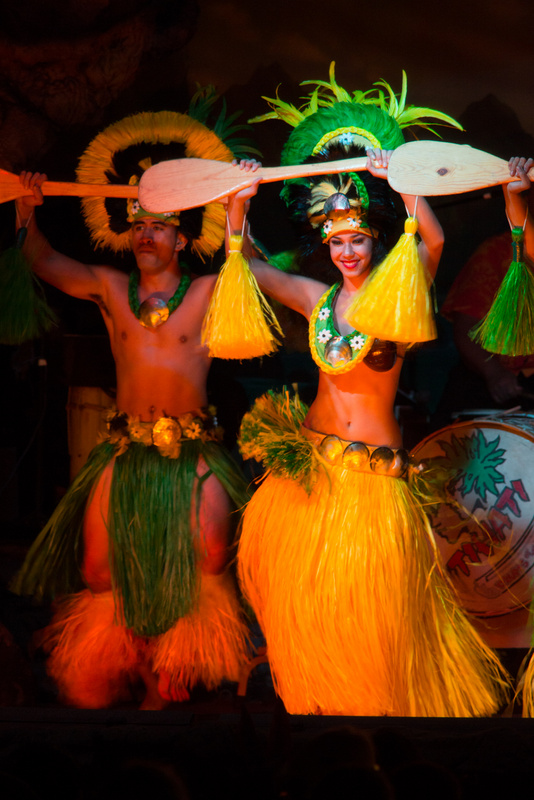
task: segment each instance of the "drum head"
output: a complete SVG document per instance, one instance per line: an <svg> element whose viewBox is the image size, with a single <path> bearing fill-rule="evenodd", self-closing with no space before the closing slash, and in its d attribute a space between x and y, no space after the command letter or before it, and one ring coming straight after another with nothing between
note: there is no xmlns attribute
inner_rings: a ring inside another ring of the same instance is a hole
<svg viewBox="0 0 534 800"><path fill-rule="evenodd" d="M494 617L509 613L530 604L532 593L531 581L534 575L534 417L530 415L504 416L461 422L437 431L417 445L412 454L416 461L437 466L449 476L446 486L450 501L429 508L429 515L434 535L443 563L465 609L478 617Z"/></svg>

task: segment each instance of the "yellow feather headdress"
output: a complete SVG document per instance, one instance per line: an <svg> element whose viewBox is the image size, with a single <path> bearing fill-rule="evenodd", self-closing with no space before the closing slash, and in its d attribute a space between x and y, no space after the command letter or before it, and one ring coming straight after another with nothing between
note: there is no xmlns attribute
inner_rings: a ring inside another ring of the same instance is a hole
<svg viewBox="0 0 534 800"><path fill-rule="evenodd" d="M126 118L109 126L94 138L80 159L77 171L78 180L85 183L137 183L145 169L157 162L173 158L192 157L231 161L234 154L215 133L204 125L186 114L163 111L159 112L143 112ZM130 249L130 221L131 203L121 199L96 197L82 199L83 213L93 241L98 247L108 247L117 253ZM200 211L180 212L180 225L188 234L193 252L202 258L210 256L219 249L224 239L225 212L221 203L209 203Z"/></svg>

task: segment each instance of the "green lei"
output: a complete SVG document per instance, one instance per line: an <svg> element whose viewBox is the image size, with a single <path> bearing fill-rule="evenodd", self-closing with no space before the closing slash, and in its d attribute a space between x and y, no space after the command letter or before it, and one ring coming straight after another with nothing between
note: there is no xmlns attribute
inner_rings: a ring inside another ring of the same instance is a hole
<svg viewBox="0 0 534 800"><path fill-rule="evenodd" d="M181 303L191 283L191 276L188 268L184 265L181 269L182 275L177 288L175 292L166 304L170 316ZM137 319L140 319L140 310L141 306L138 296L139 274L138 270L134 269L131 273L129 279L128 298L131 311L133 312Z"/></svg>
<svg viewBox="0 0 534 800"><path fill-rule="evenodd" d="M340 285L339 281L323 294L313 311L309 325L309 340L312 357L319 368L329 374L340 374L350 371L356 364L362 360L372 346L374 338L354 330L348 334L341 336L334 326L333 302ZM331 348L333 344L350 348L350 357L348 361L335 364L328 360L329 343Z"/></svg>

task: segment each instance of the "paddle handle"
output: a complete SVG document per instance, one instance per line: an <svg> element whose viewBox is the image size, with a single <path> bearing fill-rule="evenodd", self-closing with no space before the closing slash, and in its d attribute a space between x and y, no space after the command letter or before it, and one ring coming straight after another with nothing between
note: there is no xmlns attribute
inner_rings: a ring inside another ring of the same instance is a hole
<svg viewBox="0 0 534 800"><path fill-rule="evenodd" d="M108 197L131 198L135 200L138 196L138 186L111 184L88 184L73 182L63 182L45 181L40 188L45 196ZM0 169L0 203L7 202L32 195L31 191L24 188L16 174Z"/></svg>
<svg viewBox="0 0 534 800"><path fill-rule="evenodd" d="M72 182L65 182L45 181L41 188L44 195L49 196L106 197L130 198L135 199L138 197L138 186L123 185L117 184L88 184ZM28 194L24 189L23 194Z"/></svg>
<svg viewBox="0 0 534 800"><path fill-rule="evenodd" d="M255 172L238 174L233 190L250 184L258 177L264 182L273 182L286 179L346 171L360 171L366 168L366 157L313 164L260 168ZM111 184L88 184L73 182L45 181L40 188L44 196L107 197L127 198L138 199L138 186ZM33 194L24 188L15 174L0 169L0 202L5 202L27 196ZM216 197L210 197L209 201L227 196L231 188L226 185ZM217 166L226 167L231 166L223 162L217 162ZM208 200L202 199L198 204L204 204ZM199 165L202 165L202 159L198 159ZM163 169L166 162L161 162Z"/></svg>
<svg viewBox="0 0 534 800"><path fill-rule="evenodd" d="M272 182L283 180L317 175L338 173L339 172L347 172L362 171L366 169L367 157L358 157L360 158L345 159L334 161L309 164L281 166L263 168L259 168L254 172L247 173L253 179L259 177L264 182Z"/></svg>

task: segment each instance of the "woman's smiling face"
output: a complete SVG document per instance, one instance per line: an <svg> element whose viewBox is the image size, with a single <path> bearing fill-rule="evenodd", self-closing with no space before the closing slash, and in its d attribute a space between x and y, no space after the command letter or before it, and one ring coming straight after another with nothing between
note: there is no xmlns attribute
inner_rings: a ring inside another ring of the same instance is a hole
<svg viewBox="0 0 534 800"><path fill-rule="evenodd" d="M366 277L370 269L373 249L373 240L371 237L361 233L347 232L349 233L342 233L332 237L329 241L330 255L333 263L339 269L343 276L349 278L362 277Z"/></svg>

